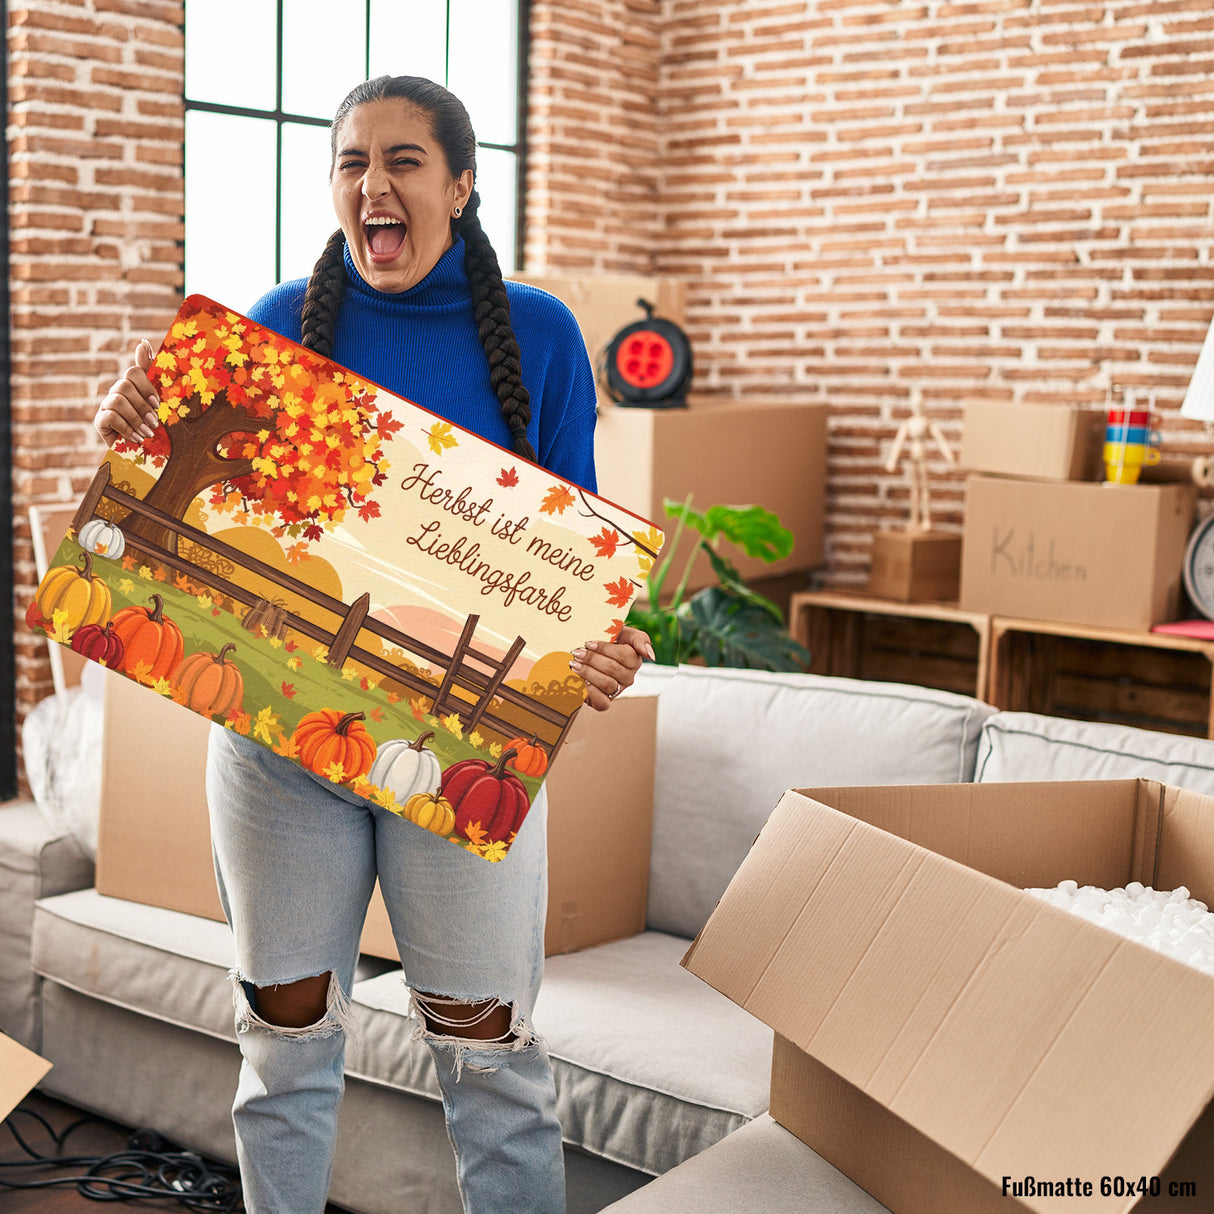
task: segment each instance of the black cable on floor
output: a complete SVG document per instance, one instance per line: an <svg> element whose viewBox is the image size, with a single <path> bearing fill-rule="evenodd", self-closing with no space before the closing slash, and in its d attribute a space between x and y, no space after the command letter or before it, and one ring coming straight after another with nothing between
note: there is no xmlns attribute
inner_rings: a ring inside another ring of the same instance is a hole
<svg viewBox="0 0 1214 1214"><path fill-rule="evenodd" d="M134 1203L144 1201L173 1199L184 1208L206 1214L233 1214L241 1208L239 1178L235 1170L209 1163L193 1152L176 1150L153 1130L139 1130L130 1136L127 1150L106 1156L43 1155L31 1148L19 1131L13 1118L18 1114L28 1116L43 1126L60 1152L70 1132L95 1119L84 1116L57 1133L46 1119L35 1110L20 1106L3 1123L28 1159L0 1162L0 1188L15 1189L74 1188L84 1197L93 1201ZM75 1174L38 1180L9 1180L6 1172L27 1168L84 1168Z"/></svg>

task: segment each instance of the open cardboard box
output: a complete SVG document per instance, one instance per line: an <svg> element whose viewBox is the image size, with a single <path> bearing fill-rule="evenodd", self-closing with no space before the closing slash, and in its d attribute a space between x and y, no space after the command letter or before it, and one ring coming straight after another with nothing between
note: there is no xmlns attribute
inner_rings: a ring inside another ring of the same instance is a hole
<svg viewBox="0 0 1214 1214"><path fill-rule="evenodd" d="M1098 480L1103 478L1102 450L1107 418L1104 410L1065 405L978 401L966 404L959 464L967 471L1055 480Z"/></svg>
<svg viewBox="0 0 1214 1214"><path fill-rule="evenodd" d="M1214 799L1145 780L814 789L786 793L685 959L685 966L771 1026L775 1031L771 1115L897 1214L992 1214L996 1211L1210 1211L1214 1204L1214 979L1024 893L1068 879L1112 890L1135 880L1164 890L1184 886L1208 904L1214 897ZM1089 1196L1042 1196L1039 1186L1069 1183ZM1031 1178L1036 1195L1011 1196ZM1146 1190L1157 1176L1160 1197L1142 1196Z"/></svg>
<svg viewBox="0 0 1214 1214"><path fill-rule="evenodd" d="M650 856L657 697L629 693L620 697L605 715L586 709L579 714L545 784L549 800L549 901L545 945L547 954L577 950L644 930ZM107 671L96 889L102 894L222 921L212 860L205 783L208 720ZM363 953L395 960L398 956L377 885L360 942Z"/></svg>
<svg viewBox="0 0 1214 1214"><path fill-rule="evenodd" d="M0 1033L0 1120L6 1118L19 1103L51 1069L52 1064L5 1034Z"/></svg>

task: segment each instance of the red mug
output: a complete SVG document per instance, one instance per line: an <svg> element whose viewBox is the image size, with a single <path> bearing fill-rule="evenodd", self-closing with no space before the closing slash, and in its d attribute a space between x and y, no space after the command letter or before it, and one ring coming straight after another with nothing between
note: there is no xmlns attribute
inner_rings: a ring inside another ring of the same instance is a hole
<svg viewBox="0 0 1214 1214"><path fill-rule="evenodd" d="M1127 410L1122 408L1110 407L1108 411L1108 426L1149 427L1158 424L1158 417L1149 410L1135 409Z"/></svg>

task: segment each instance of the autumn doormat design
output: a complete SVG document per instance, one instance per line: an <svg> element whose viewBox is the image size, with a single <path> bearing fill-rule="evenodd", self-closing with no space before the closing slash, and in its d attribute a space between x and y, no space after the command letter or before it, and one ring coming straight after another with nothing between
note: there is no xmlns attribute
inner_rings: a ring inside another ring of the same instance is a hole
<svg viewBox="0 0 1214 1214"><path fill-rule="evenodd" d="M584 698L584 682L569 669L571 650L592 639L614 637L664 538L650 523L381 388L197 294L187 298L148 373L160 391L160 428L140 446L119 441L104 459L26 615L30 627L491 861L503 858Z"/></svg>

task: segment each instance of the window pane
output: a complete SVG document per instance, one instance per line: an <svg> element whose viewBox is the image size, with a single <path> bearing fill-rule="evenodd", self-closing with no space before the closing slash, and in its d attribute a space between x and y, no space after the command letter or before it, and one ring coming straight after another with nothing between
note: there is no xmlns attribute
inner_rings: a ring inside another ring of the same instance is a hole
<svg viewBox="0 0 1214 1214"><path fill-rule="evenodd" d="M512 145L517 141L517 30L518 0L450 0L450 42L447 85L461 100L468 109L478 141Z"/></svg>
<svg viewBox="0 0 1214 1214"><path fill-rule="evenodd" d="M339 104L349 91L365 78L365 6L360 3L333 4L333 0L283 0L283 110L288 113L331 119Z"/></svg>
<svg viewBox="0 0 1214 1214"><path fill-rule="evenodd" d="M187 0L185 14L187 33L185 55L185 95L189 100L271 110L275 107L277 36L276 0Z"/></svg>
<svg viewBox="0 0 1214 1214"><path fill-rule="evenodd" d="M338 227L332 203L328 179L329 161L329 128L287 123L282 127L282 158L281 277L284 281L309 275L328 238Z"/></svg>
<svg viewBox="0 0 1214 1214"><path fill-rule="evenodd" d="M446 32L447 20L445 0L371 0L370 76L389 75L416 75L444 84L446 73Z"/></svg>
<svg viewBox="0 0 1214 1214"><path fill-rule="evenodd" d="M477 155L478 170L476 187L481 198L480 217L482 225L496 251L503 273L508 275L516 269L516 217L518 157L513 153L490 149L478 148Z"/></svg>
<svg viewBox="0 0 1214 1214"><path fill-rule="evenodd" d="M274 284L276 135L273 121L187 110L185 118L185 208L188 226L185 247L185 292L200 293L243 313Z"/></svg>

